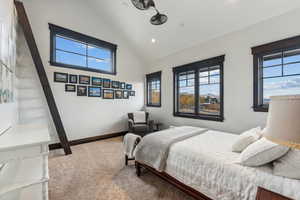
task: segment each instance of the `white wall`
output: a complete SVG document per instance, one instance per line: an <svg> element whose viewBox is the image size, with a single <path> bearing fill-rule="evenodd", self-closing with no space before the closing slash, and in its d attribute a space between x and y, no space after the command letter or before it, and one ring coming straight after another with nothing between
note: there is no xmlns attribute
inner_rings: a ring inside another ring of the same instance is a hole
<svg viewBox="0 0 300 200"><path fill-rule="evenodd" d="M0 65L0 70L2 70L2 74L0 71L0 89L7 88L8 87L3 85L11 84L10 89L15 89L13 84L16 80L11 83L9 77L3 74L7 72L4 70L5 66L1 64L3 63L11 69L13 70L13 73L8 73L11 79L15 79L14 69L15 67L15 46L16 42L15 26L13 1L9 0L1 0L0 3L0 60L1 58ZM5 103L0 104L0 134L5 130L10 127L14 125L17 121L18 117L17 108L17 102L14 100L13 102Z"/></svg>
<svg viewBox="0 0 300 200"><path fill-rule="evenodd" d="M101 13L94 12L94 9L88 5L85 1L79 0L25 0L24 4L31 23L36 41L56 100L67 134L70 140L111 133L127 130L127 113L141 109L144 103L144 96L143 92L144 84L144 66L143 61L136 56L127 42L122 36L106 23L101 16ZM117 56L117 75L114 76L50 66L48 62L50 58L50 35L47 23L51 23L95 37L118 45ZM64 83L53 83L53 73L57 71L81 75L97 76L125 82L132 83L133 87L136 92L136 97L131 97L130 100L105 100L101 98L77 97L75 93L68 93L64 92Z"/></svg>
<svg viewBox="0 0 300 200"><path fill-rule="evenodd" d="M300 34L300 26L297 25L300 18L300 10L295 11L255 25L243 30L226 35L169 56L151 65L152 66L148 71L148 73L162 70L162 108L147 108L156 119L160 120L167 125L177 125L184 124L188 125L201 126L238 133L242 131L259 125L264 127L267 114L263 113L254 112L251 107L253 103L253 58L251 54L251 47L286 38ZM225 122L216 122L201 120L182 118L173 116L173 80L172 67L221 55L226 53L224 69L224 102Z"/></svg>

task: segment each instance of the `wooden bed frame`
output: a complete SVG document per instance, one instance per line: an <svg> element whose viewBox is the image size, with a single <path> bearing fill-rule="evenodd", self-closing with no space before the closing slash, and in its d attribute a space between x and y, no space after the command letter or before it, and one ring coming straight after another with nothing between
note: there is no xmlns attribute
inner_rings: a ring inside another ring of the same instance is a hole
<svg viewBox="0 0 300 200"><path fill-rule="evenodd" d="M136 173L139 178L141 175L141 168L144 168L148 170L164 180L173 185L187 194L193 197L197 200L213 200L196 190L191 187L190 187L179 181L165 172L160 172L151 167L141 163L135 161ZM293 200L291 199L283 196L259 187L257 193L256 200Z"/></svg>

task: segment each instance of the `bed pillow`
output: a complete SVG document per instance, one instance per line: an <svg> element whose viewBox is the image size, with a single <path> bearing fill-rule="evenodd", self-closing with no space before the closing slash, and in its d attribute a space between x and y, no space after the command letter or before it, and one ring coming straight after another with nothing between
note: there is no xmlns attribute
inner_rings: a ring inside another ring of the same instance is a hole
<svg viewBox="0 0 300 200"><path fill-rule="evenodd" d="M273 173L276 175L285 177L293 179L300 179L300 150L294 149L293 149L286 154L286 155L279 159L273 162L274 167L273 169Z"/></svg>
<svg viewBox="0 0 300 200"><path fill-rule="evenodd" d="M248 146L241 154L240 157L240 164L244 165L245 166L254 167L263 165L271 162L281 157L286 154L289 150L289 148L284 146L279 145L270 141L265 138L261 138L261 139Z"/></svg>
<svg viewBox="0 0 300 200"><path fill-rule="evenodd" d="M246 131L240 135L239 135L237 139L232 146L232 151L235 152L241 152L245 149L251 144L258 140L262 137L261 130L260 126L255 128L251 129L247 131Z"/></svg>

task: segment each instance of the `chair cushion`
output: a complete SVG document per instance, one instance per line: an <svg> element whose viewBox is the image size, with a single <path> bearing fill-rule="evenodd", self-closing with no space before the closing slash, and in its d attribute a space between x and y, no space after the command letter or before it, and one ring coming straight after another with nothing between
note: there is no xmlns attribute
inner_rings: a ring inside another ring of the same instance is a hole
<svg viewBox="0 0 300 200"><path fill-rule="evenodd" d="M135 124L134 126L134 130L137 132L144 132L148 130L148 125L146 124Z"/></svg>

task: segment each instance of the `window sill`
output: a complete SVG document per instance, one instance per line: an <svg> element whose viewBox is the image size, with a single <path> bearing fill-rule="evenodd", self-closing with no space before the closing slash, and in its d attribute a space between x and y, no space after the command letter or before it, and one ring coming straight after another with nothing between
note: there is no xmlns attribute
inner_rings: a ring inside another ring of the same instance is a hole
<svg viewBox="0 0 300 200"><path fill-rule="evenodd" d="M180 113L174 113L173 115L176 117L190 118L193 119L205 120L214 121L222 122L224 121L224 117L220 116L212 116L196 115L192 114Z"/></svg>
<svg viewBox="0 0 300 200"><path fill-rule="evenodd" d="M268 107L260 106L254 106L253 108L254 112L268 112L269 108Z"/></svg>
<svg viewBox="0 0 300 200"><path fill-rule="evenodd" d="M79 66L71 65L60 63L55 62L51 61L50 62L49 61L50 65L58 67L69 68L79 70L87 71L91 72L95 72L105 74L116 75L116 72L112 72L104 71L96 69L84 67Z"/></svg>
<svg viewBox="0 0 300 200"><path fill-rule="evenodd" d="M147 104L146 107L157 107L158 108L162 106L160 105L155 105Z"/></svg>

